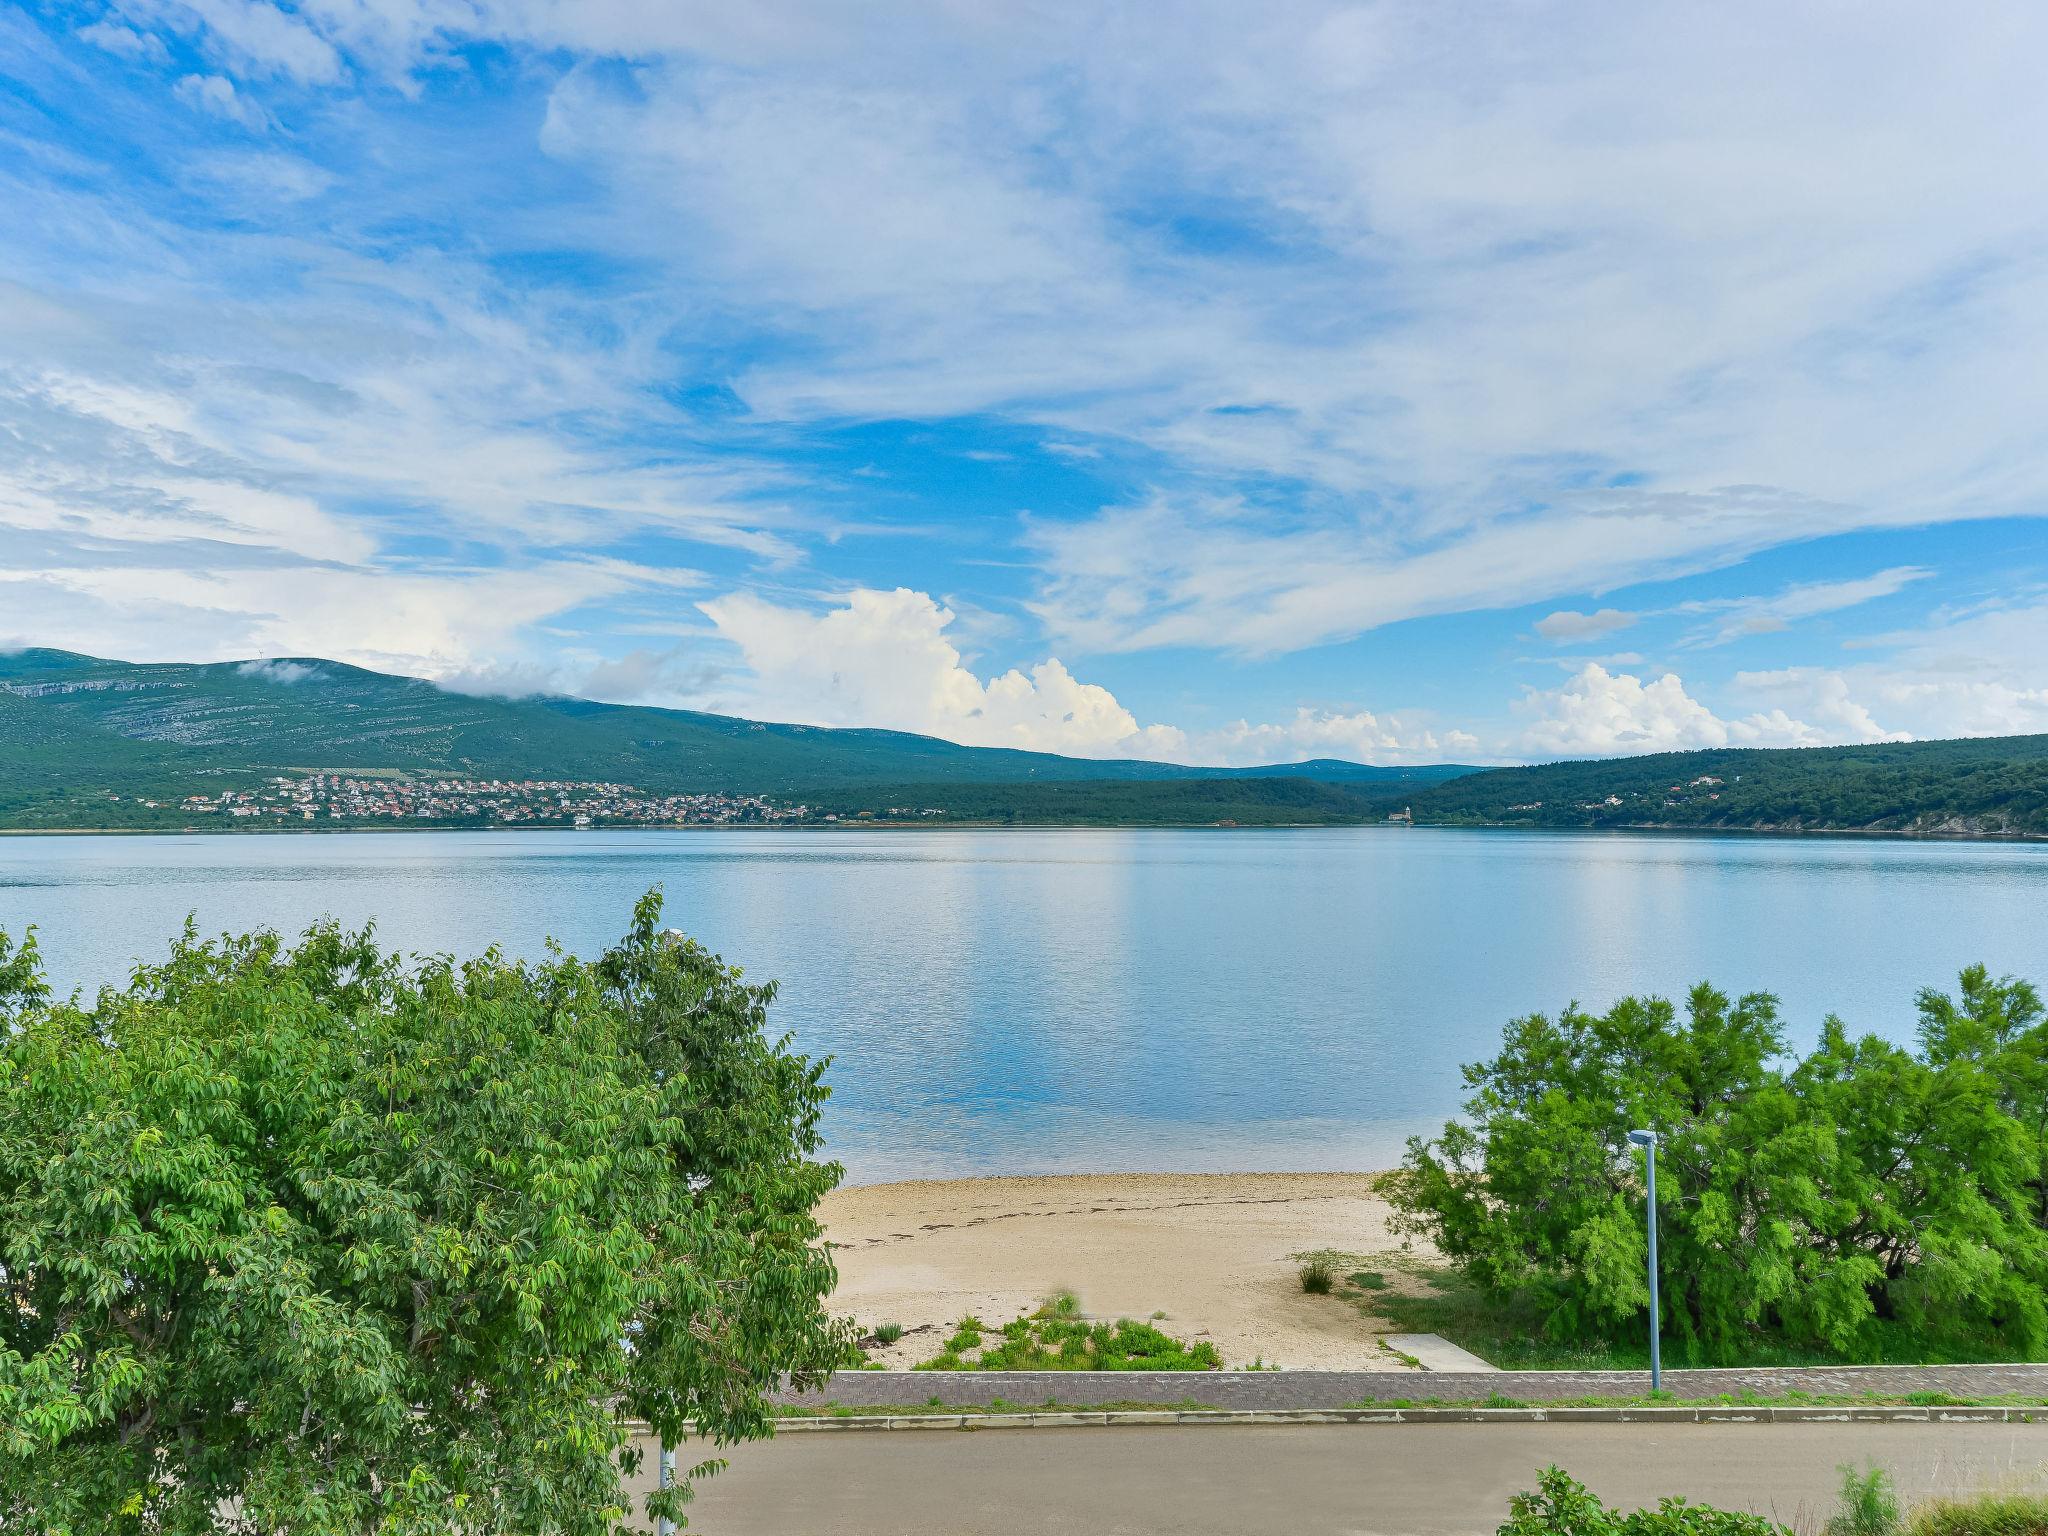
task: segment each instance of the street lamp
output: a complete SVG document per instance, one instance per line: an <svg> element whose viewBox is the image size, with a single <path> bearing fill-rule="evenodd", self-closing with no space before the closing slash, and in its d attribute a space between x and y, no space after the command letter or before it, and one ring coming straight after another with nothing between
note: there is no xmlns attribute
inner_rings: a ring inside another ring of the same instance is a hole
<svg viewBox="0 0 2048 1536"><path fill-rule="evenodd" d="M1658 1233L1656 1190L1656 1150L1659 1139L1656 1131L1645 1129L1628 1131L1628 1140L1645 1150L1647 1173L1648 1219L1648 1279L1650 1318L1651 1384L1653 1393L1661 1390L1661 1374L1659 1312Z"/></svg>

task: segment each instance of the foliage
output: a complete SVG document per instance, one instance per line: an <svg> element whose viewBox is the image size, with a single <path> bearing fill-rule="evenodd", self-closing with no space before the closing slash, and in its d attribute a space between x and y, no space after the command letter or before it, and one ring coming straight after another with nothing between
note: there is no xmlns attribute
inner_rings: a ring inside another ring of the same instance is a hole
<svg viewBox="0 0 2048 1536"><path fill-rule="evenodd" d="M1299 1282L1303 1292L1311 1294L1329 1294L1334 1286L1336 1274L1336 1260L1328 1254L1316 1253L1305 1256L1299 1270Z"/></svg>
<svg viewBox="0 0 2048 1536"><path fill-rule="evenodd" d="M0 1529L62 1532L288 1530L297 1533L602 1532L620 1520L628 1418L725 1442L770 1432L765 1393L783 1370L812 1381L846 1346L820 1308L835 1278L812 1211L839 1171L816 1160L823 1067L763 1038L773 985L751 986L694 942L658 931L660 902L648 896L621 944L594 962L399 961L378 951L371 935L318 926L291 949L270 933L201 943L190 930L166 960L88 1003L50 999L28 943L0 958Z"/></svg>
<svg viewBox="0 0 2048 1536"><path fill-rule="evenodd" d="M2048 1496L2023 1494L1992 1494L1973 1499L1935 1501L1917 1509L1907 1526L1908 1536L2048 1536Z"/></svg>
<svg viewBox="0 0 2048 1536"><path fill-rule="evenodd" d="M1004 1324L994 1342L983 1338L988 1329L976 1319L967 1317L935 1358L914 1368L921 1370L1150 1370L1220 1370L1222 1361L1214 1345L1205 1339L1188 1344L1147 1323L1125 1318L1111 1324L1087 1321L1078 1316L1078 1301L1071 1292L1059 1292L1037 1311Z"/></svg>
<svg viewBox="0 0 2048 1536"><path fill-rule="evenodd" d="M1499 1528L1498 1536L1790 1536L1785 1528L1762 1517L1692 1504L1680 1498L1667 1498L1655 1509L1623 1513L1607 1509L1599 1498L1554 1465L1540 1475L1537 1491L1515 1494L1510 1502L1510 1519Z"/></svg>
<svg viewBox="0 0 2048 1536"><path fill-rule="evenodd" d="M1860 1475L1852 1464L1839 1467L1841 1487L1839 1508L1824 1527L1824 1536L1896 1536L1901 1524L1900 1504L1889 1477L1882 1469L1873 1465Z"/></svg>
<svg viewBox="0 0 2048 1536"><path fill-rule="evenodd" d="M901 1339L904 1333L904 1326L899 1322L883 1322L875 1328L873 1336L876 1342L884 1346L893 1345Z"/></svg>
<svg viewBox="0 0 2048 1536"><path fill-rule="evenodd" d="M1383 1182L1406 1230L1427 1236L1490 1301L1534 1310L1548 1339L1580 1342L1642 1335L1647 1303L1643 1159L1625 1138L1636 1125L1658 1128L1659 1220L1664 1327L1687 1352L1712 1361L1752 1357L1759 1347L1800 1347L1836 1357L1869 1358L1902 1333L1937 1351L1949 1343L2031 1357L2048 1348L2048 1023L2033 987L1974 967L1962 973L1960 996L1921 993L1919 1048L1909 1051L1827 1020L1815 1052L1790 1062L1774 999L1694 988L1683 1019L1665 1000L1626 998L1602 1015L1577 1009L1513 1021L1494 1061L1466 1068L1469 1123L1452 1121L1435 1141L1412 1141L1403 1167Z"/></svg>

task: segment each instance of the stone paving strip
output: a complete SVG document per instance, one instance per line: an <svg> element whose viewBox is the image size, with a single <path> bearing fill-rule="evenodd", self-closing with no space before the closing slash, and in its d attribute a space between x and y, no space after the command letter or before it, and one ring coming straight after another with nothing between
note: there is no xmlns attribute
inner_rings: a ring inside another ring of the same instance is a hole
<svg viewBox="0 0 2048 1536"><path fill-rule="evenodd" d="M815 1392L777 1395L782 1406L896 1409L932 1402L961 1407L1050 1403L1079 1407L1125 1403L1188 1403L1215 1410L1336 1410L1359 1404L1418 1400L1480 1404L1497 1395L1528 1403L1640 1397L1648 1393L1648 1372L1546 1371L1420 1373L1404 1371L1028 1372L841 1371ZM1664 1390L1678 1399L1881 1396L1896 1397L1936 1393L1959 1399L2048 1398L2048 1364L1916 1366L1880 1365L1666 1370Z"/></svg>
<svg viewBox="0 0 2048 1536"><path fill-rule="evenodd" d="M2048 1407L1776 1406L1641 1405L1598 1407L1584 1405L1522 1408L1383 1408L1264 1410L1111 1410L1099 1412L1052 1410L987 1413L858 1414L776 1420L776 1434L840 1431L979 1430L1184 1425L1586 1423L1719 1424L1794 1423L1971 1423L2040 1425L2048 1435Z"/></svg>

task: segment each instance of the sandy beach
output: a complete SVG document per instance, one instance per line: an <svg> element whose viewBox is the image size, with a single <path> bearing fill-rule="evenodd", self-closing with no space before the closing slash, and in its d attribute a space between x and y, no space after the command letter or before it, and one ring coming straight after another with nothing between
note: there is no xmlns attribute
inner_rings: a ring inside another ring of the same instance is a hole
<svg viewBox="0 0 2048 1536"><path fill-rule="evenodd" d="M851 1187L832 1193L821 1210L841 1273L831 1309L854 1316L865 1331L883 1322L899 1322L908 1331L894 1347L870 1349L871 1359L899 1369L930 1358L954 1323L969 1312L994 1325L1034 1307L1057 1289L1071 1289L1088 1316L1149 1318L1163 1311L1161 1327L1180 1337L1213 1341L1230 1367L1261 1362L1292 1369L1395 1368L1401 1362L1378 1343L1390 1325L1337 1298L1302 1293L1295 1254L1325 1248L1368 1257L1398 1252L1402 1240L1389 1229L1389 1207L1372 1191L1373 1174L1122 1174L925 1181Z"/></svg>

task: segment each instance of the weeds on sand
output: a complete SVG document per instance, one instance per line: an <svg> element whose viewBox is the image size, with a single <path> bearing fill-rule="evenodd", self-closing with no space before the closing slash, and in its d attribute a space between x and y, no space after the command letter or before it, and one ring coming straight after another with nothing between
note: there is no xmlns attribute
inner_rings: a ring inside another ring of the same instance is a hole
<svg viewBox="0 0 2048 1536"><path fill-rule="evenodd" d="M1004 1323L998 1338L986 1338L989 1331L977 1318L967 1318L934 1358L914 1368L921 1370L1029 1371L1036 1370L1217 1370L1223 1364L1214 1344L1202 1339L1191 1344L1167 1334L1150 1323L1121 1318L1114 1323L1092 1322L1078 1316L1079 1304L1071 1292L1060 1292L1031 1313Z"/></svg>

